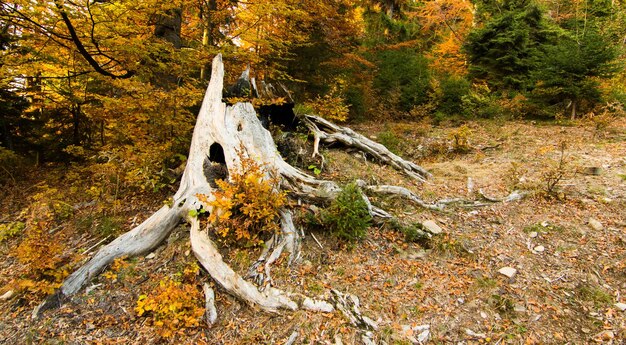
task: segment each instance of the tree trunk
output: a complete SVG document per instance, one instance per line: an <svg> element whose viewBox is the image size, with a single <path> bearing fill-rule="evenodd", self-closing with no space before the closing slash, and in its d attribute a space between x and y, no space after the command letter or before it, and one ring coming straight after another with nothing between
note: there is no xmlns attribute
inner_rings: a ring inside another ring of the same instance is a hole
<svg viewBox="0 0 626 345"><path fill-rule="evenodd" d="M211 79L203 100L191 141L186 167L171 206L164 206L141 224L102 248L86 263L67 278L57 292L48 298L33 311L34 318L43 310L60 305L68 297L79 291L88 281L97 275L116 258L144 254L159 246L181 219L190 223L190 240L195 256L212 278L228 292L245 302L260 307L263 311L274 312L280 309L292 309L301 308L331 312L335 307L323 301L314 301L295 292L287 293L273 287L269 268L280 256L284 250L290 253L290 263L298 257L301 234L294 225L291 212L287 207L280 211L280 232L267 242L265 250L249 271L254 283L245 280L225 263L207 233L201 229L198 218L190 216L190 211L203 208L210 212L214 211L211 206L203 205L197 197L200 193L209 199L214 198L213 176L206 176L204 172L205 163L223 163L229 172L241 171L242 157L253 159L267 172L271 172L280 179L280 187L290 191L290 196L301 201L316 202L333 200L341 189L337 184L331 181L317 179L297 169L285 162L278 152L270 132L263 127L251 103L238 103L229 107L222 100L224 69L220 54L213 59ZM393 154L384 147L344 127L338 126L316 116L305 116L304 121L315 136L315 152L320 142L338 142L364 152L420 181L430 176L424 169ZM377 189L362 183L362 190L395 194L408 198L418 205L432 209L441 209L445 203L427 204L407 190L386 186ZM372 205L363 193L369 212L376 217L390 218L390 214ZM336 299L335 305L340 306L344 297Z"/></svg>
<svg viewBox="0 0 626 345"><path fill-rule="evenodd" d="M571 106L572 107L571 114L571 120L574 120L576 118L577 114L577 104L576 100L573 100Z"/></svg>

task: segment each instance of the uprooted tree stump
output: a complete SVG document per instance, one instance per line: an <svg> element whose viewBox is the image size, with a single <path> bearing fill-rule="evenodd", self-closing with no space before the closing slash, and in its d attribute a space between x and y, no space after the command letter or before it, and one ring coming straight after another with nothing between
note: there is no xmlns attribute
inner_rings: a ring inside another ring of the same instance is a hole
<svg viewBox="0 0 626 345"><path fill-rule="evenodd" d="M358 312L358 308L351 308L340 301L353 301L356 297L335 292L336 297L333 304L313 300L294 292L288 293L273 287L270 276L270 265L285 251L290 253L290 262L297 258L302 234L294 226L291 209L284 207L280 212L280 232L272 238L251 271L256 273L252 282L246 280L230 268L222 259L215 245L201 226L198 218L190 215L190 211L197 211L203 207L209 212L214 211L198 199L198 194L211 199L215 192L214 176L206 176L204 167L213 160L219 159L230 173L241 169L242 157L254 160L260 166L278 177L281 189L289 191L289 196L313 204L333 200L342 189L332 181L317 179L299 170L285 162L277 150L270 132L263 127L251 103L239 103L229 106L222 101L224 70L221 55L214 57L211 78L196 122L186 167L177 192L173 197L173 204L164 206L138 226L103 247L86 263L70 275L55 294L47 298L33 313L35 317L46 309L57 307L101 272L116 258L144 254L159 246L182 219L190 224L190 240L194 255L210 275L224 290L250 305L258 306L264 311L275 312L281 309L294 310L300 308L325 311L333 311L335 305L357 323L370 326ZM319 143L339 143L359 150L419 181L425 181L430 175L426 170L393 154L383 146L350 130L313 115L306 115L300 118L314 136L314 155L318 154ZM361 182L363 192L379 193L391 193L407 198L420 206L440 210L446 203L427 204L406 188L391 186L368 186ZM380 218L390 218L391 214L372 205L364 193L363 197L372 216Z"/></svg>

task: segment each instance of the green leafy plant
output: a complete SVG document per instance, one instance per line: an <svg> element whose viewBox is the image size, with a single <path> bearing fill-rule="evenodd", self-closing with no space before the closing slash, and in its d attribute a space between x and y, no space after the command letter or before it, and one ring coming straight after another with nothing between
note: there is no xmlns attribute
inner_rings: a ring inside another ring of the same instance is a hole
<svg viewBox="0 0 626 345"><path fill-rule="evenodd" d="M22 233L25 227L25 223L17 221L18 222L12 222L4 224L0 224L0 243L1 243Z"/></svg>
<svg viewBox="0 0 626 345"><path fill-rule="evenodd" d="M322 174L321 173L321 169L316 166L317 165L312 164L308 166L308 170L314 171L312 172L316 175Z"/></svg>
<svg viewBox="0 0 626 345"><path fill-rule="evenodd" d="M362 192L355 182L345 186L341 193L337 197L329 206L321 211L320 218L322 225L326 227L332 235L349 242L353 242L364 238L371 223L372 218L368 211L368 207L362 195Z"/></svg>

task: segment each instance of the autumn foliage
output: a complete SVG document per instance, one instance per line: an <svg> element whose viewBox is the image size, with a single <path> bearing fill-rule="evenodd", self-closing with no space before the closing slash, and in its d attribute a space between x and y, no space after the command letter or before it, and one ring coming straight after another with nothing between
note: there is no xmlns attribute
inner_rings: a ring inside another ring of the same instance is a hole
<svg viewBox="0 0 626 345"><path fill-rule="evenodd" d="M210 201L205 195L197 195L202 202L213 210L207 220L212 224L211 227L219 238L227 242L253 246L263 244L263 234L271 235L279 231L279 226L277 222L279 215L279 210L286 204L286 194L278 190L279 178L273 177L251 158L240 155L242 169L231 174L228 181L224 180L216 180L219 189L214 193L215 199Z"/></svg>
<svg viewBox="0 0 626 345"><path fill-rule="evenodd" d="M171 338L184 331L184 329L199 326L201 319L204 314L205 309L199 305L202 298L202 294L195 286L179 282L169 279L160 280L158 287L149 294L139 296L135 310L138 316L145 316L149 318L158 335L164 338Z"/></svg>

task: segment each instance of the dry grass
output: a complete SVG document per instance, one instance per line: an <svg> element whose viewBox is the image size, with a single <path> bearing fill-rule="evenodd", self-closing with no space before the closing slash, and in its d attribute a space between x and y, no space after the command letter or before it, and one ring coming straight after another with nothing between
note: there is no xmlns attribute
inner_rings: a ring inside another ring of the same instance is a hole
<svg viewBox="0 0 626 345"><path fill-rule="evenodd" d="M401 326L429 324L432 331L430 343L571 344L593 343L596 334L610 329L614 336L605 343L622 344L626 336L625 316L612 305L625 300L626 280L626 184L622 176L626 175L626 124L623 118L600 137L593 128L578 126L564 127L550 124L474 122L466 124L473 131L468 143L476 148L468 153L445 152L423 155L433 145L445 145L449 132L456 128L417 126L413 133L410 124L389 126L412 157L435 174L432 181L422 186L389 169L355 155L332 150L325 153L329 165L320 176L346 182L359 178L372 183L403 184L429 201L447 197L475 197L467 189L468 178L472 178L475 190L482 189L487 195L504 196L516 187L531 188L536 194L521 201L476 209L453 208L440 213L418 209L400 200L378 198L373 201L388 206L406 222L433 219L446 231L423 248L416 243L405 243L403 234L374 226L366 239L347 252L321 229L313 230L322 248L309 235L304 240L302 261L288 269L282 261L273 270L278 287L315 296L328 296L330 287L360 296L364 313L381 324L374 337L389 344L406 344ZM160 246L154 259L138 258L115 280L99 276L92 284L96 288L84 291L58 311L46 313L41 321L30 322L30 311L35 302L23 296L2 302L0 337L5 343L147 343L164 342L133 310L138 296L165 277L175 277L192 260L184 227L172 235L170 246ZM301 311L267 315L244 305L217 289L218 322L213 328L197 327L175 338L173 344L282 344L294 330L299 332L298 344L331 344L339 337L345 344L359 343L359 336L340 313L324 314ZM558 157L557 146L567 141L566 153L572 168L560 183L558 195L551 197L541 193L543 177ZM225 259L244 270L257 253L224 249ZM507 265L519 270L513 280L500 275L497 270ZM9 259L0 264L1 276L8 277L16 261ZM380 131L375 124L359 126L361 131L374 136ZM600 175L584 175L579 170L588 167L601 167ZM594 230L586 223L592 217L603 223L603 230ZM5 256L20 239L14 239L1 246ZM472 338L466 334L466 329L485 334L487 339ZM423 251L423 258L410 259L410 254ZM540 254L531 250L541 244L546 250ZM203 273L196 278L198 283L209 280Z"/></svg>

